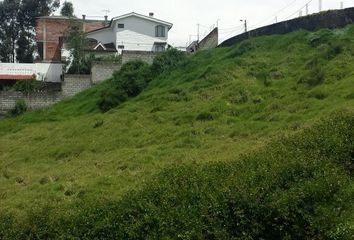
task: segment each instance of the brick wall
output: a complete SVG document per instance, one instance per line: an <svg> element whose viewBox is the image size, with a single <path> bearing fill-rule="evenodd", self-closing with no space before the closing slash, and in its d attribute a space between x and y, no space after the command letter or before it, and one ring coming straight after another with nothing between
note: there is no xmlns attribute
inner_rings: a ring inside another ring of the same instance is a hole
<svg viewBox="0 0 354 240"><path fill-rule="evenodd" d="M0 94L0 113L3 113L12 110L15 106L17 101L23 99L26 103L29 109L37 109L47 107L56 103L57 102L59 102L62 98L61 92L36 92L28 94L25 94L21 92L9 91L1 91Z"/></svg>
<svg viewBox="0 0 354 240"><path fill-rule="evenodd" d="M217 47L218 45L218 39L219 37L218 32L218 28L216 28L211 32L201 41L200 42L198 46L198 50L208 49L212 49Z"/></svg>
<svg viewBox="0 0 354 240"><path fill-rule="evenodd" d="M92 86L91 75L65 75L64 80L64 82L62 84L62 91L63 97L71 97L91 87Z"/></svg>
<svg viewBox="0 0 354 240"><path fill-rule="evenodd" d="M141 60L148 63L148 64L152 64L154 59L154 58L159 54L155 52L141 51L123 51L122 54L122 64L124 64L130 61L135 60Z"/></svg>
<svg viewBox="0 0 354 240"><path fill-rule="evenodd" d="M231 38L223 42L219 47L228 47L238 43L250 37L254 37L268 35L280 34L284 34L302 29L310 31L316 31L320 29L327 28L333 29L334 28L340 28L345 26L354 22L354 8L349 8L341 10L334 10L311 15L295 19L274 24L256 29L249 32Z"/></svg>
<svg viewBox="0 0 354 240"><path fill-rule="evenodd" d="M95 84L99 83L112 77L113 73L120 70L122 65L119 63L99 62L94 62L91 69L91 75L92 83Z"/></svg>
<svg viewBox="0 0 354 240"><path fill-rule="evenodd" d="M61 48L59 39L60 39L68 28L72 26L77 26L86 31L91 31L97 29L102 28L104 23L103 21L85 20L74 18L58 17L51 16L45 17L37 18L36 27L36 40L39 47L43 46L43 50L39 49L39 51L41 54L41 60L45 62L61 62Z"/></svg>

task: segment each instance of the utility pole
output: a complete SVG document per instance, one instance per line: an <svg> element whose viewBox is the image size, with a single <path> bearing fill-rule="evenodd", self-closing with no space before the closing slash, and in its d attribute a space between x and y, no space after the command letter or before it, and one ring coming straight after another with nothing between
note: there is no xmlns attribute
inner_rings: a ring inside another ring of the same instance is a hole
<svg viewBox="0 0 354 240"><path fill-rule="evenodd" d="M322 0L319 0L319 12L323 11L322 10Z"/></svg>
<svg viewBox="0 0 354 240"><path fill-rule="evenodd" d="M344 3L343 0L340 4L340 9L344 9Z"/></svg>
<svg viewBox="0 0 354 240"><path fill-rule="evenodd" d="M197 24L198 27L197 40L199 44L200 36L200 24Z"/></svg>
<svg viewBox="0 0 354 240"><path fill-rule="evenodd" d="M248 31L247 20L241 20L239 21L244 22L245 33L249 32Z"/></svg>
<svg viewBox="0 0 354 240"><path fill-rule="evenodd" d="M278 23L278 17L276 15L275 19L275 23Z"/></svg>
<svg viewBox="0 0 354 240"><path fill-rule="evenodd" d="M306 15L309 15L309 4L307 2L306 7Z"/></svg>

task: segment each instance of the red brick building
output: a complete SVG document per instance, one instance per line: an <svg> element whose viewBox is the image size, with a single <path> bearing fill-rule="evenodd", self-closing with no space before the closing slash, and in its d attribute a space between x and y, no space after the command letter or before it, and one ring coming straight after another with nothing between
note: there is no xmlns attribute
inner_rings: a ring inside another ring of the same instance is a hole
<svg viewBox="0 0 354 240"><path fill-rule="evenodd" d="M64 33L70 26L77 25L82 28L84 32L88 32L104 27L107 21L93 20L87 20L84 15L82 19L75 18L71 18L59 16L47 16L37 18L36 31L36 39L41 63L42 62L61 62L61 58L62 38Z"/></svg>

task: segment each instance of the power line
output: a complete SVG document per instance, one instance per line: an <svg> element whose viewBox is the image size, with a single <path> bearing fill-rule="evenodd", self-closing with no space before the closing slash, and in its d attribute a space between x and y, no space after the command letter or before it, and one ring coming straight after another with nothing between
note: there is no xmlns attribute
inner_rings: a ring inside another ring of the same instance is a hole
<svg viewBox="0 0 354 240"><path fill-rule="evenodd" d="M299 0L294 0L287 5L281 9L276 12L272 15L259 22L258 23L251 26L251 28L252 28L261 24L265 22L269 22L267 21L269 20L277 16L277 15L285 10L297 2Z"/></svg>
<svg viewBox="0 0 354 240"><path fill-rule="evenodd" d="M308 7L308 5L312 2L314 1L312 0L311 0L308 2L303 6L295 12L286 18L284 19L287 20L288 20L298 13L298 12L307 7Z"/></svg>

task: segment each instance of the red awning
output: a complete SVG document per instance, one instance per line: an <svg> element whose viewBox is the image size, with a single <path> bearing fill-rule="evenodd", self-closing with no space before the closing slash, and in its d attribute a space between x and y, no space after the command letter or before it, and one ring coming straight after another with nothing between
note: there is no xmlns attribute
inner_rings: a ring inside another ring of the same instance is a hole
<svg viewBox="0 0 354 240"><path fill-rule="evenodd" d="M33 75L12 75L4 74L0 74L0 80L28 80L33 78Z"/></svg>

